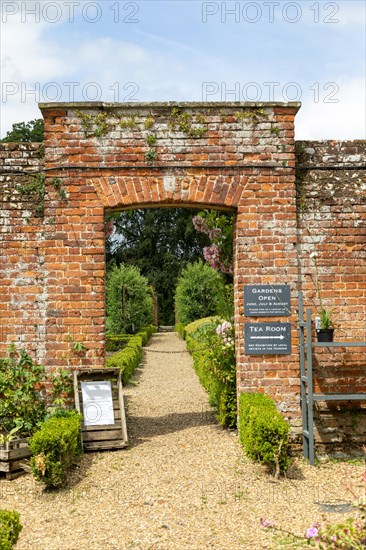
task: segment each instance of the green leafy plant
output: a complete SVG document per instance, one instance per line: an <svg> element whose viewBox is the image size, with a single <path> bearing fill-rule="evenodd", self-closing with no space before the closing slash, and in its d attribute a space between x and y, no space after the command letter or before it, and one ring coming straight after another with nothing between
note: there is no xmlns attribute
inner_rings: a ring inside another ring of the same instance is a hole
<svg viewBox="0 0 366 550"><path fill-rule="evenodd" d="M316 252L312 252L309 257L313 260L315 268L315 277L316 289L318 296L320 308L320 329L328 329L333 328L333 320L332 318L333 308L325 308L323 302L319 282L318 263L317 261L318 255Z"/></svg>
<svg viewBox="0 0 366 550"><path fill-rule="evenodd" d="M23 527L20 522L20 516L18 512L9 510L0 510L0 550L11 550L17 542L21 531Z"/></svg>
<svg viewBox="0 0 366 550"><path fill-rule="evenodd" d="M253 460L267 465L275 469L275 476L278 477L280 473L286 471L290 462L288 454L288 447L289 425L278 411L274 402L269 396L261 393L242 393L239 398L240 416L240 424L239 429L240 441L246 454Z"/></svg>
<svg viewBox="0 0 366 550"><path fill-rule="evenodd" d="M62 186L62 181L60 178L56 177L51 179L51 184L53 185L54 189L58 191L59 197L62 201L66 200L67 196L65 189Z"/></svg>
<svg viewBox="0 0 366 550"><path fill-rule="evenodd" d="M356 550L364 550L366 537L366 526L365 522L356 522L354 518L350 518L337 524L330 524L322 526L318 521L306 529L305 534L301 536L294 534L287 530L273 525L273 530L280 534L286 535L278 537L278 543L281 548L303 548L306 546L323 550L333 549Z"/></svg>
<svg viewBox="0 0 366 550"><path fill-rule="evenodd" d="M154 126L155 122L154 118L150 117L147 117L144 124L145 128L148 130L152 128Z"/></svg>
<svg viewBox="0 0 366 550"><path fill-rule="evenodd" d="M173 132L177 129L184 134L189 138L193 139L202 138L205 133L207 132L207 128L204 126L197 126L197 123L203 124L205 122L205 118L203 114L194 115L188 112L177 107L173 107L170 114L169 126L171 131Z"/></svg>
<svg viewBox="0 0 366 550"><path fill-rule="evenodd" d="M82 352L87 350L87 347L81 342L73 342L73 350L77 353L82 353Z"/></svg>
<svg viewBox="0 0 366 550"><path fill-rule="evenodd" d="M33 175L31 175L29 181L25 184L18 186L18 190L20 194L24 199L29 201L36 205L34 207L37 216L43 217L44 213L45 187L45 175L42 171Z"/></svg>
<svg viewBox="0 0 366 550"><path fill-rule="evenodd" d="M52 373L47 376L44 367L35 362L25 350L18 350L13 343L4 358L0 358L0 431L9 434L17 432L22 437L30 436L42 423L48 414L48 409L52 404L64 408L73 390L71 372L61 369Z"/></svg>
<svg viewBox="0 0 366 550"><path fill-rule="evenodd" d="M61 414L55 415L44 422L39 430L35 432L29 442L30 449L32 453L31 462L31 466L34 477L38 480L43 482L49 487L56 487L64 484L67 478L68 473L75 461L78 455L82 453L81 444L81 415L74 411L67 412L65 411Z"/></svg>
<svg viewBox="0 0 366 550"><path fill-rule="evenodd" d="M13 440L15 435L21 428L21 426L17 426L11 430L8 434L0 434L0 445L4 445L4 444Z"/></svg>
<svg viewBox="0 0 366 550"><path fill-rule="evenodd" d="M45 394L45 387L46 375L44 367L35 363L25 350L18 351L14 345L10 345L6 358L0 358L0 431L10 432L15 426L20 426L20 431L23 436L28 435L41 423L44 417L46 409Z"/></svg>
<svg viewBox="0 0 366 550"><path fill-rule="evenodd" d="M225 287L222 275L201 262L197 262L194 264L189 264L182 272L178 280L175 298L177 320L185 325L190 323L197 319L217 314L220 301L225 297Z"/></svg>
<svg viewBox="0 0 366 550"><path fill-rule="evenodd" d="M186 338L186 333L185 328L183 324L184 323L177 323L174 328L175 332L177 332L183 340L184 339Z"/></svg>
<svg viewBox="0 0 366 550"><path fill-rule="evenodd" d="M53 415L55 411L65 410L72 404L73 390L73 377L71 371L63 368L60 368L49 375L48 382L51 386L51 392L47 412L47 416Z"/></svg>
<svg viewBox="0 0 366 550"><path fill-rule="evenodd" d="M304 534L299 535L292 532L288 529L278 525L273 521L266 518L261 518L261 525L266 529L270 529L275 533L276 537L277 548L287 548L291 549L308 547L317 548L321 550L339 549L348 550L364 550L366 543L366 500L364 496L359 498L353 504L353 516L337 523L325 523L315 522L306 529ZM361 478L364 484L366 483L366 473L364 473ZM351 493L355 495L355 491L350 487Z"/></svg>
<svg viewBox="0 0 366 550"><path fill-rule="evenodd" d="M11 130L7 132L6 136L0 141L13 143L20 142L44 142L44 121L41 117L41 119L36 119L26 122L14 123Z"/></svg>
<svg viewBox="0 0 366 550"><path fill-rule="evenodd" d="M320 317L321 328L324 329L328 329L333 327L332 314L332 309L327 310L323 308L321 308Z"/></svg>
<svg viewBox="0 0 366 550"><path fill-rule="evenodd" d="M117 335L113 334L110 334L106 335L106 351L109 352L113 352L120 351L124 348L125 348L128 343L130 339L130 335L123 334Z"/></svg>

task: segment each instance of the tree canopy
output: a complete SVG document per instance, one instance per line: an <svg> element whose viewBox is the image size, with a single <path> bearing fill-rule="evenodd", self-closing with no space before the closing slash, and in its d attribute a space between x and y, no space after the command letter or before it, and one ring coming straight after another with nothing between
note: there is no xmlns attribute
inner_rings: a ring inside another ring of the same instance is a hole
<svg viewBox="0 0 366 550"><path fill-rule="evenodd" d="M7 132L6 136L0 142L44 142L44 123L43 119L35 119L28 122L24 122L14 123L11 130Z"/></svg>
<svg viewBox="0 0 366 550"><path fill-rule="evenodd" d="M174 325L174 295L178 277L185 266L189 263L193 263L202 257L202 248L210 244L207 235L196 233L191 219L198 212L192 209L174 208L159 208L157 209L142 209L121 212L116 216L114 224L116 229L113 235L107 242L107 257L108 263L135 265L140 269L142 275L146 276L157 294L159 309L159 324Z"/></svg>

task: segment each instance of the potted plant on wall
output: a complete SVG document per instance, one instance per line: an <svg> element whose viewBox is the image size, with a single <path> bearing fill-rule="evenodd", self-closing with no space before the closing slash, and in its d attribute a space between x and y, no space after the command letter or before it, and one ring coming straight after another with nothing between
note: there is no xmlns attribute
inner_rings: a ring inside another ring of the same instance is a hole
<svg viewBox="0 0 366 550"><path fill-rule="evenodd" d="M319 300L320 308L320 316L315 318L315 325L317 338L318 342L333 342L334 329L332 317L333 308L326 309L323 304L319 283L318 271L318 267L316 259L318 255L314 251L310 256L314 262L315 268L316 284L316 288Z"/></svg>
<svg viewBox="0 0 366 550"><path fill-rule="evenodd" d="M320 317L317 318L316 326L316 330L317 338L318 342L333 342L333 337L334 331L333 322L331 317L332 313L332 309L327 310L321 306Z"/></svg>

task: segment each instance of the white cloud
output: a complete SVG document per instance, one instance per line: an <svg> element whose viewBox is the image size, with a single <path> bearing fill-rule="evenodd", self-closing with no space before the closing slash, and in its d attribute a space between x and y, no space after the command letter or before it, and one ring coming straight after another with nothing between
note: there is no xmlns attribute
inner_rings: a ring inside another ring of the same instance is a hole
<svg viewBox="0 0 366 550"><path fill-rule="evenodd" d="M295 119L296 139L336 139L341 140L366 139L366 111L365 100L366 94L364 77L347 81L339 80L339 91L333 95L333 99L337 99L338 103L330 103L324 102L324 98L333 89L329 89L325 91L320 89L319 102L314 102L314 96L308 95L305 99L302 106Z"/></svg>
<svg viewBox="0 0 366 550"><path fill-rule="evenodd" d="M1 135L11 128L12 123L41 117L36 102L84 100L95 99L82 93L82 86L90 82L96 82L102 92L101 101L121 101L132 99L141 101L192 100L202 100L202 83L214 81L220 90L219 94L206 98L213 101L243 99L232 94L225 97L225 90L235 89L235 83L240 82L240 92L248 82L256 81L262 87L262 101L269 101L269 91L264 82L274 80L274 74L281 82L274 99L284 101L291 98L283 97L284 67L293 70L295 60L290 55L274 68L264 61L255 65L255 56L243 52L243 62L238 65L223 45L220 57L211 53L209 42L201 51L191 46L189 41L183 43L147 32L131 33L132 38L123 40L108 36L108 28L103 26L104 36L94 36L88 33L83 34L75 22L72 36L69 32L65 41L61 32L67 14L63 13L63 19L51 26L46 21L21 23L19 16L10 18L3 26L1 40L2 52L2 72ZM338 79L339 91L333 96L339 103L324 102L332 91L332 87L324 90L321 83L319 90L319 102L315 101L316 90L310 90L305 80L298 83L303 91L302 97L303 105L296 118L296 139L358 139L366 137L365 120L365 89L364 74L355 79ZM344 2L340 4L344 24L350 24L361 15L356 2L350 2L348 9ZM325 81L331 79L324 72L337 73L337 64L333 68L319 67ZM63 96L54 98L57 89L46 85L52 81L57 83ZM75 96L67 82L76 82ZM304 61L311 62L304 50ZM51 28L58 32L50 32ZM93 86L89 90L93 94Z"/></svg>

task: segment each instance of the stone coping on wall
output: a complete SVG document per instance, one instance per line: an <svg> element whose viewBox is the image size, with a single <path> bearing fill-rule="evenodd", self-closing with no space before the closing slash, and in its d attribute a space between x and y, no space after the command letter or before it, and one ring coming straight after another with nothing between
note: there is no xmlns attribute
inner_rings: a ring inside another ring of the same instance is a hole
<svg viewBox="0 0 366 550"><path fill-rule="evenodd" d="M190 102L169 101L165 102L133 102L119 103L113 102L109 103L103 102L58 102L38 103L39 110L67 108L90 109L119 109L123 108L128 109L155 108L161 109L173 107L195 109L208 108L212 109L223 108L290 108L299 110L301 106L301 102Z"/></svg>

